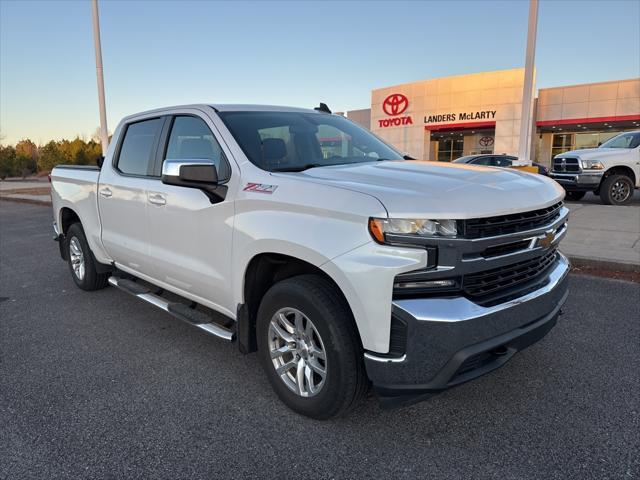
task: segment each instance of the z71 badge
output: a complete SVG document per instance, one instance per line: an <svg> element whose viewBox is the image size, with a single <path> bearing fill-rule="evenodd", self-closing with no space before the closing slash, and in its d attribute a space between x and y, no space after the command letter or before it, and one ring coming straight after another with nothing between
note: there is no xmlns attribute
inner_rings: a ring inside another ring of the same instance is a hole
<svg viewBox="0 0 640 480"><path fill-rule="evenodd" d="M254 183L247 183L243 190L245 191L261 193L271 194L277 189L278 185L273 185Z"/></svg>

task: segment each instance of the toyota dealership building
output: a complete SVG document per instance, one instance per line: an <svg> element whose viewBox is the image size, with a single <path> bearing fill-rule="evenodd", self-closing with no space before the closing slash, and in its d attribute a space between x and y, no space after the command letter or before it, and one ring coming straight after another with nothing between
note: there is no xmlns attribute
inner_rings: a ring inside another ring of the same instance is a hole
<svg viewBox="0 0 640 480"><path fill-rule="evenodd" d="M524 68L432 79L372 90L371 108L347 112L347 117L363 125L402 151L416 158L428 160L450 161L464 155L486 153L502 153L517 155L519 142L524 76ZM540 89L533 108L534 118L531 135L533 160L548 165L552 156L571 149L597 147L599 143L622 131L640 128L640 78L634 79Z"/></svg>

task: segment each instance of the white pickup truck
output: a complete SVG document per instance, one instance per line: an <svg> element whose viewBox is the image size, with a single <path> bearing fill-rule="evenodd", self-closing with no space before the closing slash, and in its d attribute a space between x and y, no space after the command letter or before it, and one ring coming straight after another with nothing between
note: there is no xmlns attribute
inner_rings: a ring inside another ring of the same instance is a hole
<svg viewBox="0 0 640 480"><path fill-rule="evenodd" d="M520 350L542 338L554 325L567 296L568 260L556 249L567 228L568 209L563 206L564 191L558 184L540 175L490 167L411 161L355 123L332 113L323 104L314 110L246 105L195 105L159 109L127 117L119 124L100 168L59 166L51 173L54 226L62 257L68 262L72 278L80 289L93 290L113 285L223 340L237 341L241 353L256 352L275 393L293 410L321 420L345 413L358 404L372 385L382 404L406 403L441 391L498 368Z"/></svg>
<svg viewBox="0 0 640 480"><path fill-rule="evenodd" d="M608 140L597 148L575 150L556 155L553 160L552 170L548 175L564 187L570 200L580 200L587 192L591 191L600 196L603 204L610 205L624 205L631 202L635 188L640 188L640 131L633 131L620 134Z"/></svg>

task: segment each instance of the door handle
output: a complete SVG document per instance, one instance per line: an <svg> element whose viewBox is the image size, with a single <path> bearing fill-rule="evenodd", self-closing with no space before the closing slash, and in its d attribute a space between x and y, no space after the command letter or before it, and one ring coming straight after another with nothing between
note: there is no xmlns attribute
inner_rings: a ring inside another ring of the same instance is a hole
<svg viewBox="0 0 640 480"><path fill-rule="evenodd" d="M155 195L150 195L148 199L150 203L154 204L155 205L162 206L166 204L166 200L164 196L157 194L153 194Z"/></svg>
<svg viewBox="0 0 640 480"><path fill-rule="evenodd" d="M112 192L108 187L104 187L99 190L99 193L102 197L107 198L111 197L113 193Z"/></svg>

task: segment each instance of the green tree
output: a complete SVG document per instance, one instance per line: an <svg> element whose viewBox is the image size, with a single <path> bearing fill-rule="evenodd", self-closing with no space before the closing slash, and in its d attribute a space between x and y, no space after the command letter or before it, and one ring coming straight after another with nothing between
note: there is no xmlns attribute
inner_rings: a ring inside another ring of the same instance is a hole
<svg viewBox="0 0 640 480"><path fill-rule="evenodd" d="M86 156L88 160L88 164L95 165L97 160L102 154L102 148L101 143L91 140L86 144Z"/></svg>
<svg viewBox="0 0 640 480"><path fill-rule="evenodd" d="M66 163L66 158L60 149L58 142L51 141L40 149L40 157L38 165L40 171L50 171L57 165Z"/></svg>
<svg viewBox="0 0 640 480"><path fill-rule="evenodd" d="M26 176L38 172L46 172L61 164L82 165L95 165L97 159L102 154L101 143L93 139L87 141L77 136L74 140L49 141L46 145L39 147L29 139L24 139L17 143L15 147L0 145L0 178L11 176Z"/></svg>
<svg viewBox="0 0 640 480"><path fill-rule="evenodd" d="M65 140L59 142L59 147L65 159L64 163L67 163L77 165L93 165L98 155L100 155L100 145L92 140L87 142L78 137L71 141Z"/></svg>
<svg viewBox="0 0 640 480"><path fill-rule="evenodd" d="M33 173L37 172L38 168L37 162L38 160L38 147L29 139L24 139L17 143L15 148L16 154L15 164L16 166L16 170L15 174L24 177Z"/></svg>
<svg viewBox="0 0 640 480"><path fill-rule="evenodd" d="M0 145L0 179L4 180L6 177L15 176L16 174L15 170L16 158L16 149L12 146L4 146Z"/></svg>

